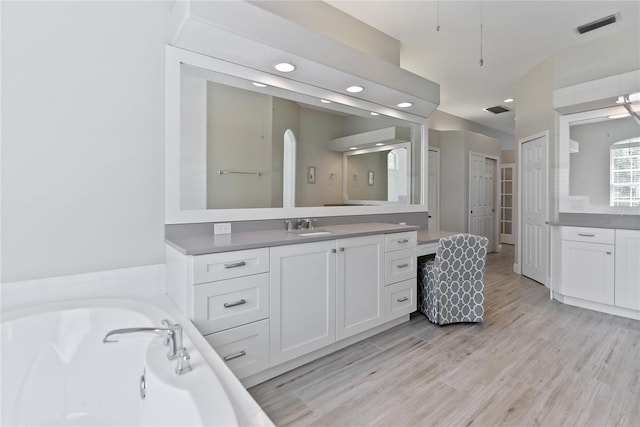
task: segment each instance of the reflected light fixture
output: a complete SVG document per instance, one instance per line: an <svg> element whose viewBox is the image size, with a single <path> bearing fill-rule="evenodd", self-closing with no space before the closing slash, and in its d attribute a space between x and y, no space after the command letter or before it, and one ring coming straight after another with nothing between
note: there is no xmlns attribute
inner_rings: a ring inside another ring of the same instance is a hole
<svg viewBox="0 0 640 427"><path fill-rule="evenodd" d="M281 62L283 63L279 63L274 66L275 69L281 72L291 72L295 70L296 69L295 65L285 62Z"/></svg>
<svg viewBox="0 0 640 427"><path fill-rule="evenodd" d="M362 86L355 85L348 87L346 90L351 93L359 93L365 90L364 89Z"/></svg>
<svg viewBox="0 0 640 427"><path fill-rule="evenodd" d="M377 143L374 145L378 146L382 146L385 144L381 143Z"/></svg>
<svg viewBox="0 0 640 427"><path fill-rule="evenodd" d="M352 150L356 150L358 148L356 147L351 147L348 149Z"/></svg>
<svg viewBox="0 0 640 427"><path fill-rule="evenodd" d="M396 105L401 108L408 108L414 105L410 102L402 102Z"/></svg>
<svg viewBox="0 0 640 427"><path fill-rule="evenodd" d="M370 112L370 115L375 116L379 116L379 113L375 112Z"/></svg>
<svg viewBox="0 0 640 427"><path fill-rule="evenodd" d="M256 81L252 82L254 86L262 88L267 87L267 85L259 82L254 82Z"/></svg>
<svg viewBox="0 0 640 427"><path fill-rule="evenodd" d="M514 99L512 98L507 98L502 102L509 103L514 101Z"/></svg>
<svg viewBox="0 0 640 427"><path fill-rule="evenodd" d="M320 99L320 102L326 104L332 103L331 102L331 101L324 99Z"/></svg>

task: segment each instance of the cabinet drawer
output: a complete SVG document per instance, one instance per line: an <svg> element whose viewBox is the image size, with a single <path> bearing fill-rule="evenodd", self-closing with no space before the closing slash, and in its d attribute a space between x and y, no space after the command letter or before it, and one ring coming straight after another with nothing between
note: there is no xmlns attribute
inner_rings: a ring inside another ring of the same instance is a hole
<svg viewBox="0 0 640 427"><path fill-rule="evenodd" d="M234 374L240 379L267 369L269 366L269 320L263 320L258 322L240 326L235 328L205 336L207 341L224 361Z"/></svg>
<svg viewBox="0 0 640 427"><path fill-rule="evenodd" d="M397 233L385 234L385 251L387 252L401 250L415 247L417 244L417 231L412 231L410 232L403 232Z"/></svg>
<svg viewBox="0 0 640 427"><path fill-rule="evenodd" d="M434 255L436 254L439 243L438 241L431 243L421 244L417 246L417 256Z"/></svg>
<svg viewBox="0 0 640 427"><path fill-rule="evenodd" d="M267 272L262 274L207 283L195 286L193 294L194 302L194 309L193 322L203 334L215 332L269 317L269 276Z"/></svg>
<svg viewBox="0 0 640 427"><path fill-rule="evenodd" d="M194 256L193 268L194 284L204 283L260 273L267 272L269 268L269 248L261 248L255 249Z"/></svg>
<svg viewBox="0 0 640 427"><path fill-rule="evenodd" d="M384 309L384 315L385 321L393 320L416 311L417 307L416 293L417 289L417 281L416 278L385 286L385 291L384 300L385 304Z"/></svg>
<svg viewBox="0 0 640 427"><path fill-rule="evenodd" d="M385 284L389 284L413 278L416 278L417 268L417 261L416 248L414 248L385 253Z"/></svg>
<svg viewBox="0 0 640 427"><path fill-rule="evenodd" d="M608 244L614 244L615 238L615 230L611 229L598 228L576 227L566 227L562 227L562 239L565 240Z"/></svg>

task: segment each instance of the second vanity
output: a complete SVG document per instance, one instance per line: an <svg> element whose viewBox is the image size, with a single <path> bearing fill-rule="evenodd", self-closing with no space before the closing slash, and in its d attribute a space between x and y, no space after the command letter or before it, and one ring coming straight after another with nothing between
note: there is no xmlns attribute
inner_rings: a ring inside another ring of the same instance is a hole
<svg viewBox="0 0 640 427"><path fill-rule="evenodd" d="M291 232L276 230L234 233L225 235L198 235L167 238L168 294L190 319L247 388L363 339L409 320L409 314L416 310L416 290L418 227L383 223L364 223L326 227L322 229Z"/></svg>

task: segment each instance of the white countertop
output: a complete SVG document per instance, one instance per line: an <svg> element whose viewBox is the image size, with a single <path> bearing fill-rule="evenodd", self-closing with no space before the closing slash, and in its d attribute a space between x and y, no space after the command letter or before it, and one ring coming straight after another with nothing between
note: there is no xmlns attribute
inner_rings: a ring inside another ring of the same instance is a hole
<svg viewBox="0 0 640 427"><path fill-rule="evenodd" d="M418 245L438 242L442 238L448 237L457 234L461 233L447 231L425 230L418 230Z"/></svg>

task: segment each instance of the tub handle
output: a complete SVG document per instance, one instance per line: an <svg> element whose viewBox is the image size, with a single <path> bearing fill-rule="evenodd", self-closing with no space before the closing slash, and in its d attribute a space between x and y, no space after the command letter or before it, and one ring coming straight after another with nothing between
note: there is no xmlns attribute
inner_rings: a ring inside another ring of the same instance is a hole
<svg viewBox="0 0 640 427"><path fill-rule="evenodd" d="M230 302L232 303L227 302L223 304L224 308L230 308L236 306L242 305L247 303L247 302L244 298L240 300L235 302Z"/></svg>
<svg viewBox="0 0 640 427"><path fill-rule="evenodd" d="M246 352L243 350L239 352L234 354L228 355L223 357L223 360L226 362L242 357L246 355Z"/></svg>

